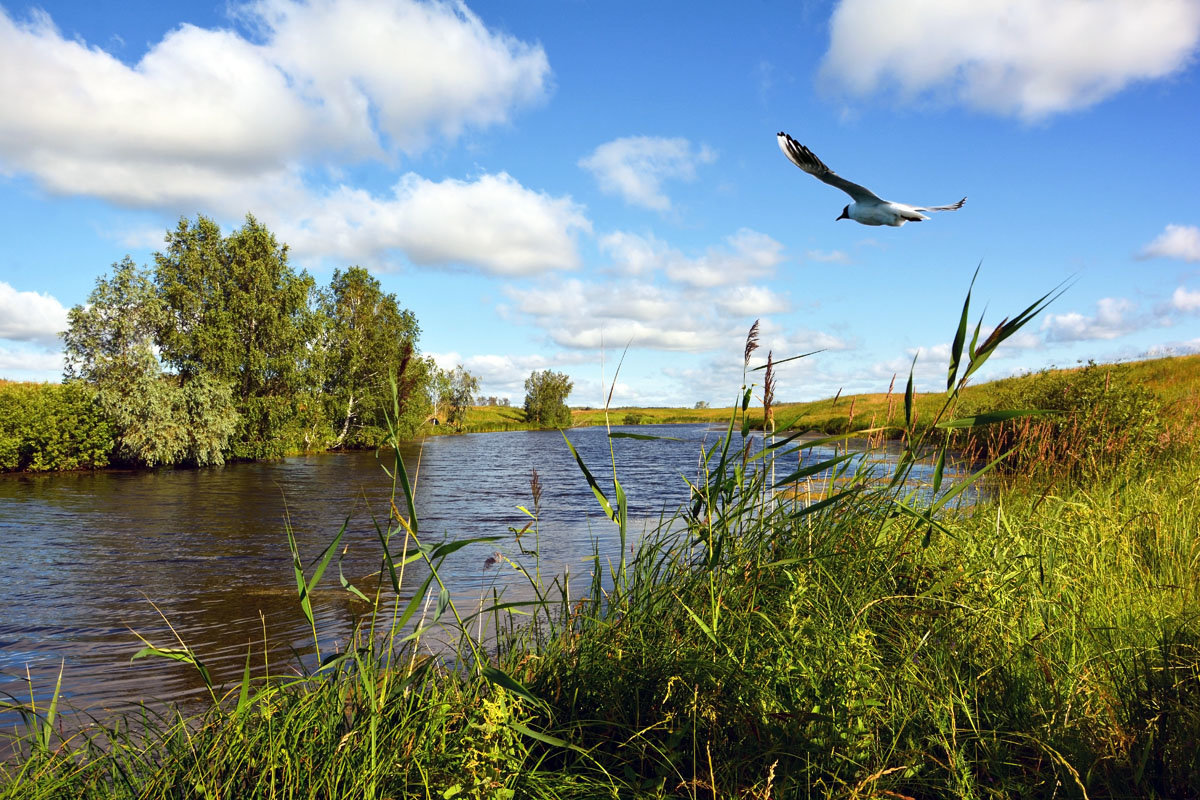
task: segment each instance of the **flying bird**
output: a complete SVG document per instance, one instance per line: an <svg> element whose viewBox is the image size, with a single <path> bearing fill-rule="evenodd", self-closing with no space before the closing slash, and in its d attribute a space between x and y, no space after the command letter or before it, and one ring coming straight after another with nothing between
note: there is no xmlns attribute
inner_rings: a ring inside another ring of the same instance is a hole
<svg viewBox="0 0 1200 800"><path fill-rule="evenodd" d="M845 207L837 220L850 219L865 225L879 226L884 225L898 227L908 222L917 222L929 219L923 212L952 211L961 208L965 202L966 197L952 205L928 207L914 206L884 200L866 188L841 177L831 170L810 150L782 131L777 136L779 147L793 164L822 181L847 193L855 201Z"/></svg>

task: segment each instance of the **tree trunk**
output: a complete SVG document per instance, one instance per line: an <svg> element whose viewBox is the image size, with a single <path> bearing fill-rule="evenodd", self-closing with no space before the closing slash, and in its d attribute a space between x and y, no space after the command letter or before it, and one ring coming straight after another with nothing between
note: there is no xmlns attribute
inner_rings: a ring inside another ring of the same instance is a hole
<svg viewBox="0 0 1200 800"><path fill-rule="evenodd" d="M334 445L334 449L340 449L347 436L352 416L352 411L354 403L354 396L352 392L348 401L346 415L342 430Z"/></svg>

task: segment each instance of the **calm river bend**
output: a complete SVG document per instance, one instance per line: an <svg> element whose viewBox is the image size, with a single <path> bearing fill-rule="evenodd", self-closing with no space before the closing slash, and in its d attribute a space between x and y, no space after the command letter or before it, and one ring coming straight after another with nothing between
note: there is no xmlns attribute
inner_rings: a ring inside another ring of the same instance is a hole
<svg viewBox="0 0 1200 800"><path fill-rule="evenodd" d="M191 667L159 659L129 660L143 646L134 631L160 647L178 646L164 618L210 669L216 682L238 680L250 644L261 665L264 629L277 666L312 652L311 634L299 610L284 529L285 507L306 563L322 551L347 517L345 576L370 595L381 558L371 513L386 519L390 482L374 452L291 457L280 461L230 464L222 468L0 476L0 698L28 702L31 690L40 703L51 693L62 665L64 704L104 719L144 700L187 701L204 693ZM532 507L528 478L535 467L542 483L541 555L543 573L557 574L568 566L584 585L595 540L604 555L616 555L616 528L606 520L558 431L535 431L435 437L407 444L402 451L410 475L416 473L416 505L424 542L504 534L503 542L468 546L451 556L442 573L456 598L473 607L487 588L517 582L514 570L484 566L492 551L515 553L509 526L522 527L528 519L516 506ZM683 475L695 481L702 445L714 443L724 431L704 425L637 426L637 433L677 437L681 441L613 439L620 477L630 499L631 532L640 532L688 499ZM362 604L354 604L338 584L334 562L313 600L323 647L344 641ZM567 433L602 486L611 485L607 433L600 427L572 429ZM0 711L0 728L12 730L17 715Z"/></svg>

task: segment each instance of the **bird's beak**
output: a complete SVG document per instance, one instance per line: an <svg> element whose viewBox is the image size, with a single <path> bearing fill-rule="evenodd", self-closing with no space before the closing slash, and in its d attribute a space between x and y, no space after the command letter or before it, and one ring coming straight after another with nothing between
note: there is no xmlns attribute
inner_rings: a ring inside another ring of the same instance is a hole
<svg viewBox="0 0 1200 800"><path fill-rule="evenodd" d="M835 219L835 221L839 221L842 219L846 219L849 217L848 216L844 211L840 216Z"/></svg>

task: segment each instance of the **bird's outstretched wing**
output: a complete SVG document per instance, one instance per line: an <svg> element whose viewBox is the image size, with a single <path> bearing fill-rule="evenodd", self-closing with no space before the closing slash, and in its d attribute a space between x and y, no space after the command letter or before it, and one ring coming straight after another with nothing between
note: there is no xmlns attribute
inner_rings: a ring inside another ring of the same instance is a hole
<svg viewBox="0 0 1200 800"><path fill-rule="evenodd" d="M967 198L965 197L959 201L950 205L930 207L915 207L916 210L921 211L951 211L960 209L964 204Z"/></svg>
<svg viewBox="0 0 1200 800"><path fill-rule="evenodd" d="M855 202L870 202L881 203L885 202L871 191L862 186L844 179L831 170L810 150L782 131L777 136L779 147L793 164L822 181L847 193Z"/></svg>

